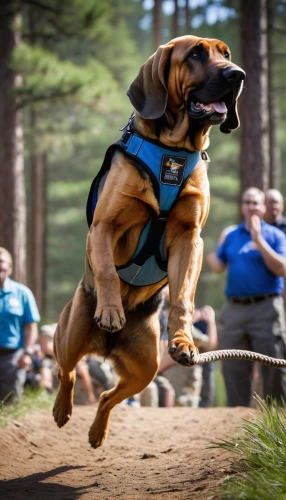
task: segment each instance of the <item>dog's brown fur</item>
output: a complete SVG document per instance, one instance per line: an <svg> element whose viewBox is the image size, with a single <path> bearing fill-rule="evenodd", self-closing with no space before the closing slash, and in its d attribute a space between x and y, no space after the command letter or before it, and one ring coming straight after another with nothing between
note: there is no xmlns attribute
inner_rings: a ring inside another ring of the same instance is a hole
<svg viewBox="0 0 286 500"><path fill-rule="evenodd" d="M63 426L71 417L76 363L87 353L95 352L105 357L107 351L107 339L111 331L114 338L114 345L109 354L119 378L117 386L101 395L95 420L90 428L89 441L94 448L101 446L107 437L110 412L113 407L127 398L142 391L152 380L156 374L159 362L159 315L160 289L167 283L166 279L152 286L136 287L122 282L116 272L115 265L123 265L133 256L141 232L153 211L159 214L159 207L150 180L142 178L130 159L118 152L113 156L112 165L94 213L93 222L87 237L87 262L85 276L78 286L74 296L61 313L55 337L55 355L59 365L60 388L54 407L54 417L59 427ZM215 123L221 124L221 130L227 133L238 126L236 103L244 73L228 59L229 49L224 43L217 40L185 36L173 40L166 45L159 47L155 54L148 59L129 89L128 95L135 108L134 126L138 133L168 146L195 151L203 150L208 146L210 126ZM198 353L192 338L192 319L195 290L201 267L203 248L200 232L206 221L209 209L209 187L205 162L201 159L181 193L168 218L166 229L164 252L168 257L168 278L170 289L170 311L168 325L170 354L177 362L189 366L194 364ZM196 120L188 112L188 97L193 94L205 104L219 100L223 97L223 87L232 86L232 98L228 105L228 116ZM237 71L241 82L230 82L231 78L222 75L224 69Z"/></svg>

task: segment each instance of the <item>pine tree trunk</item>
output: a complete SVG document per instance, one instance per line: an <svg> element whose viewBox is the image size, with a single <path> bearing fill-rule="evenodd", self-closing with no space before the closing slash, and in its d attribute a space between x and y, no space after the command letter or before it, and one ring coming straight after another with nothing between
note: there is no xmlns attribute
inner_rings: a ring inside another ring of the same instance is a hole
<svg viewBox="0 0 286 500"><path fill-rule="evenodd" d="M269 143L268 88L268 69L267 16L267 0L241 0L241 32L242 66L246 73L245 91L241 97L240 102L241 134L241 154L240 158L241 170L241 188L242 192L251 185L264 190L268 188L270 166Z"/></svg>
<svg viewBox="0 0 286 500"><path fill-rule="evenodd" d="M0 246L4 246L11 252L13 259L13 278L23 283L26 283L26 205L24 175L23 146L22 113L16 109L15 99L13 95L13 89L21 83L20 76L13 73L9 67L10 57L17 43L17 34L11 27L13 20L20 24L20 15L14 17L9 11L14 4L8 0L2 1L0 16L0 65L1 69L0 76L0 187L0 223L1 231Z"/></svg>
<svg viewBox="0 0 286 500"><path fill-rule="evenodd" d="M274 71L274 66L273 63L268 65L269 92L268 96L269 114L269 128L270 150L270 164L269 183L269 187L279 189L280 185L281 169L281 162L280 149L278 145L278 133L277 126L278 122L277 107L275 96ZM274 23L273 8L273 2L269 1L268 4L268 48L269 60L273 61L274 57L273 36L273 27Z"/></svg>
<svg viewBox="0 0 286 500"><path fill-rule="evenodd" d="M154 0L153 17L153 26L154 50L158 50L157 49L162 42L162 0Z"/></svg>
<svg viewBox="0 0 286 500"><path fill-rule="evenodd" d="M45 208L46 204L45 173L45 155L34 150L31 155L31 207L30 230L30 263L29 267L30 273L30 286L35 296L40 312L42 312L44 307L44 280L45 258ZM32 110L32 131L36 124L36 116Z"/></svg>
<svg viewBox="0 0 286 500"><path fill-rule="evenodd" d="M190 27L191 20L190 9L189 0L185 0L185 33L186 35L191 34L191 25Z"/></svg>
<svg viewBox="0 0 286 500"><path fill-rule="evenodd" d="M178 24L179 19L179 15L178 0L174 0L174 13L172 17L172 38L175 38L179 36L179 22Z"/></svg>
<svg viewBox="0 0 286 500"><path fill-rule="evenodd" d="M29 231L29 251L30 259L29 266L30 286L34 293L40 312L43 312L44 302L44 280L45 258L45 207L46 203L45 172L45 157L44 153L40 152L38 146L36 139L37 133L37 112L32 108L30 112L31 135L30 146L30 151L31 173L30 179L31 191L31 203ZM37 41L35 36L36 18L34 9L30 7L28 16L30 35L30 42L33 46Z"/></svg>

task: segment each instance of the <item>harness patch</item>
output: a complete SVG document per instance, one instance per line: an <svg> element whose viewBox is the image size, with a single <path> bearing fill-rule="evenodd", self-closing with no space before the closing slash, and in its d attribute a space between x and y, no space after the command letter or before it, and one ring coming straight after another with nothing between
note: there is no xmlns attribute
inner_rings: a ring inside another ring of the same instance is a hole
<svg viewBox="0 0 286 500"><path fill-rule="evenodd" d="M184 178L184 174L187 158L165 155L163 155L162 158L160 174L160 182L164 184L171 185L180 186Z"/></svg>

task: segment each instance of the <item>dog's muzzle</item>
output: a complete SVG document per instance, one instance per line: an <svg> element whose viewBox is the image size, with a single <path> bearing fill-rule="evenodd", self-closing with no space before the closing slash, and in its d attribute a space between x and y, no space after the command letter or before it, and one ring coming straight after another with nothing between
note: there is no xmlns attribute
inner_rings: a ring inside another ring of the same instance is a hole
<svg viewBox="0 0 286 500"><path fill-rule="evenodd" d="M228 66L221 71L217 77L210 79L204 87L196 91L190 93L186 106L189 116L194 119L203 120L211 120L215 122L223 122L226 118L228 109L237 99L241 93L243 88L243 84L245 77L245 72L237 66Z"/></svg>

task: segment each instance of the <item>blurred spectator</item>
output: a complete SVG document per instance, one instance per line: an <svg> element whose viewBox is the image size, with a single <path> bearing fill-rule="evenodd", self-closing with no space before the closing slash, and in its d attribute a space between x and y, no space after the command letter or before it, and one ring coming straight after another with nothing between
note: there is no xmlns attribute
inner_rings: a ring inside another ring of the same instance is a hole
<svg viewBox="0 0 286 500"><path fill-rule="evenodd" d="M74 399L75 404L94 404L103 390L107 390L111 388L115 385L113 372L110 365L95 355L84 356L76 365L76 371L77 377L75 386ZM53 339L57 323L44 325L40 328L39 337L39 344L40 350L36 349L35 357L33 357L32 372L29 377L29 381L30 385L37 385L41 387L46 388L48 392L52 392L54 388L58 385L57 370L57 364L54 356Z"/></svg>
<svg viewBox="0 0 286 500"><path fill-rule="evenodd" d="M265 201L266 209L264 219L267 223L273 225L281 230L286 234L286 217L282 215L284 208L284 202L282 194L278 190L274 189L268 189L265 194Z"/></svg>
<svg viewBox="0 0 286 500"><path fill-rule="evenodd" d="M49 324L40 326L39 334L39 338L40 352L37 352L38 356L33 361L37 363L36 368L38 368L41 377L39 383L40 387L44 388L51 393L58 384L57 377L57 364L54 355L53 341L57 323Z"/></svg>
<svg viewBox="0 0 286 500"><path fill-rule="evenodd" d="M25 387L38 388L45 388L48 393L52 393L54 389L58 385L57 372L57 365L54 357L53 342L54 333L57 325L56 323L54 324L50 324L44 325L40 328L39 333L38 343L33 346L34 352L30 368L27 372Z"/></svg>
<svg viewBox="0 0 286 500"><path fill-rule="evenodd" d="M169 311L169 288L167 285L164 290L164 303L160 317L161 332L160 349L160 356L161 360L158 374L153 383L157 385L158 389L158 406L172 406L176 405L198 407L201 400L201 393L204 386L205 393L204 404L209 406L212 395L213 388L211 372L206 370L205 375L205 387L203 381L203 367L199 365L188 368L180 366L168 355L168 346L167 322ZM195 344L202 350L206 350L215 349L217 342L217 334L215 320L215 314L213 310L210 306L206 306L194 312L194 321L201 322L199 326L203 326L205 329L204 333L194 325L193 330L193 336ZM153 391L153 399L156 400ZM155 401L154 406L157 406Z"/></svg>
<svg viewBox="0 0 286 500"><path fill-rule="evenodd" d="M115 386L115 375L112 369L112 365L108 360L104 360L100 357L93 354L86 356L86 362L88 366L90 375L92 380L95 393L98 399L101 393L102 392L110 389Z"/></svg>
<svg viewBox="0 0 286 500"><path fill-rule="evenodd" d="M211 306L207 305L199 309L195 309L193 317L193 321L194 327L201 331L202 333L206 334L208 339L207 344L202 344L200 351L202 352L215 350L217 348L218 340L215 316L215 312ZM213 405L215 388L215 370L213 361L202 365L202 385L199 406L202 407L209 407Z"/></svg>
<svg viewBox="0 0 286 500"><path fill-rule="evenodd" d="M26 371L30 368L33 354L33 347L36 341L38 335L37 322L41 320L34 296L28 287L9 278L12 272L12 255L4 248L0 246L0 399L8 403L19 401L23 391L23 387L26 379Z"/></svg>
<svg viewBox="0 0 286 500"><path fill-rule="evenodd" d="M85 393L86 395L86 399L85 403L88 404L93 404L96 402L96 398L94 392L93 384L92 379L90 375L89 368L85 358L84 358L78 362L76 366L76 373L78 377L80 377L81 382ZM76 402L76 393L75 395L75 404Z"/></svg>
<svg viewBox="0 0 286 500"><path fill-rule="evenodd" d="M286 234L286 217L282 215L284 208L284 200L281 192L276 189L268 189L265 194L265 201L266 209L264 219L267 223L272 225L276 227ZM254 363L253 384L254 392L262 398L263 396L263 386L261 374L261 367L260 363ZM284 310L286 308L285 282L284 284ZM257 403L253 402L254 406Z"/></svg>
<svg viewBox="0 0 286 500"><path fill-rule="evenodd" d="M173 407L175 404L175 392L169 380L161 374L160 367L158 373L154 380L140 393L140 402L141 406L160 407ZM165 356L166 345L168 344L167 325L170 305L169 290L168 284L163 290L164 298L163 306L160 315L160 360Z"/></svg>
<svg viewBox="0 0 286 500"><path fill-rule="evenodd" d="M55 385L55 380L57 376L57 366L54 355L53 340L57 325L56 323L44 325L40 328L39 337L39 343L41 348L42 360L39 370L41 377L39 385L46 388L48 392L52 392ZM83 359L78 362L76 366L76 373L81 382L80 392L83 388L84 394L84 403L91 404L96 403L96 398L94 392L92 380L89 371L89 367L84 357ZM75 387L75 402L77 405L77 393L78 387ZM79 379L75 385L79 385Z"/></svg>
<svg viewBox="0 0 286 500"><path fill-rule="evenodd" d="M207 261L209 265L215 272L219 273L227 269L227 281L226 290L227 302L224 307L220 319L220 349L237 349L248 350L279 358L285 358L286 338L285 319L282 294L286 269L286 237L281 231L262 220L266 210L264 193L256 188L249 188L243 193L241 208L244 222L234 229L220 237L218 249L207 254ZM239 360L224 360L222 364L229 406L250 406L252 393L253 371L253 364L247 361ZM261 369L263 381L263 391L264 399L268 395L278 399L282 396L285 401L286 393L286 370L267 367L263 365Z"/></svg>
<svg viewBox="0 0 286 500"><path fill-rule="evenodd" d="M203 365L196 365L192 367L184 367L177 364L170 356L168 352L168 340L161 340L161 362L159 370L159 374L168 379L175 391L176 404L180 406L188 406L196 408L199 407L203 385ZM211 345L208 335L204 333L193 325L193 339L196 346L202 351L208 351ZM207 397L211 397L209 393Z"/></svg>

